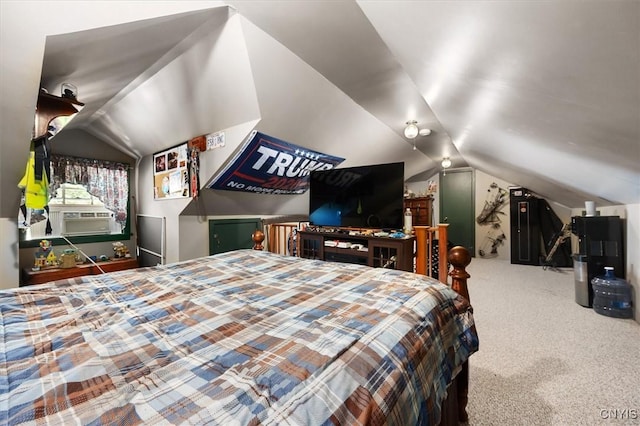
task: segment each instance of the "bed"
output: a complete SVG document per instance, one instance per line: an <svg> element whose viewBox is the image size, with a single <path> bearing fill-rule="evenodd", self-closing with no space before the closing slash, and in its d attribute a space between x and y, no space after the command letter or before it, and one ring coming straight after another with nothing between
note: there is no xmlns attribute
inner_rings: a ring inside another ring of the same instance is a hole
<svg viewBox="0 0 640 426"><path fill-rule="evenodd" d="M479 348L471 307L466 298L436 280L417 274L364 266L317 261L253 250L240 250L172 264L64 280L0 292L0 424L206 424L219 425L438 424L444 420L445 400L458 373L465 371L468 357Z"/></svg>

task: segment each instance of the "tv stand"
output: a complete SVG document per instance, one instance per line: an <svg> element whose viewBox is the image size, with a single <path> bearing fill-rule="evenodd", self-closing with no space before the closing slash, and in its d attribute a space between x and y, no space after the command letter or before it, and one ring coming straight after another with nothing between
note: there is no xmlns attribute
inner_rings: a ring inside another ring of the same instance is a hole
<svg viewBox="0 0 640 426"><path fill-rule="evenodd" d="M373 267L381 267L414 272L414 237L394 238L360 234L352 234L347 230L336 229L331 231L313 230L306 230L298 232L300 257L319 260L361 264Z"/></svg>

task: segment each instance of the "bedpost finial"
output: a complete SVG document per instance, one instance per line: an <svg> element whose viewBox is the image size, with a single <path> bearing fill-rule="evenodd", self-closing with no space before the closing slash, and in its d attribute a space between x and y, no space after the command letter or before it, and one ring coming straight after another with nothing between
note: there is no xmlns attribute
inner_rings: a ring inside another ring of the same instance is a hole
<svg viewBox="0 0 640 426"><path fill-rule="evenodd" d="M452 264L453 269L449 274L452 278L451 288L459 294L469 300L469 294L467 284L467 280L470 276L465 269L471 262L471 256L469 252L465 247L459 246L455 246L448 252L448 261Z"/></svg>
<svg viewBox="0 0 640 426"><path fill-rule="evenodd" d="M471 256L469 252L465 247L461 246L455 246L449 251L448 256L448 260L453 266L458 268L463 269L470 264L471 260Z"/></svg>
<svg viewBox="0 0 640 426"><path fill-rule="evenodd" d="M256 230L252 235L252 239L254 243L253 249L256 250L263 250L264 246L263 248L262 242L264 241L265 237L265 236L264 232L258 229L256 229Z"/></svg>

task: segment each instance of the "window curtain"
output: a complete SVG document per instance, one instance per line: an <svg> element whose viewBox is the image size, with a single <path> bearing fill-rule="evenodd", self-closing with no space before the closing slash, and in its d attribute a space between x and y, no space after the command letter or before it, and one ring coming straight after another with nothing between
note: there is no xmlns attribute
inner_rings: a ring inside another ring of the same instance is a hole
<svg viewBox="0 0 640 426"><path fill-rule="evenodd" d="M129 164L114 162L57 155L51 154L52 186L49 193L53 195L59 184L64 183L82 184L90 194L99 198L104 204L106 208L114 212L115 220L124 228L127 219L128 183Z"/></svg>

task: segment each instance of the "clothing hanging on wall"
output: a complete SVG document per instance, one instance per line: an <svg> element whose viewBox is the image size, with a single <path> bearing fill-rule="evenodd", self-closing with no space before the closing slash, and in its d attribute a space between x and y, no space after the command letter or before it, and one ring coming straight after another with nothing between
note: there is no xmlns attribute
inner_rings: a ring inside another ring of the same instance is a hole
<svg viewBox="0 0 640 426"><path fill-rule="evenodd" d="M29 157L24 175L17 186L25 191L25 207L35 209L43 209L48 203L48 189L50 173L50 153L48 139L48 134L31 141Z"/></svg>
<svg viewBox="0 0 640 426"><path fill-rule="evenodd" d="M37 210L45 210L47 214L46 235L50 235L52 231L49 218L48 199L48 189L50 177L50 149L48 140L50 135L48 133L31 141L29 157L24 175L17 186L24 191L25 207Z"/></svg>

